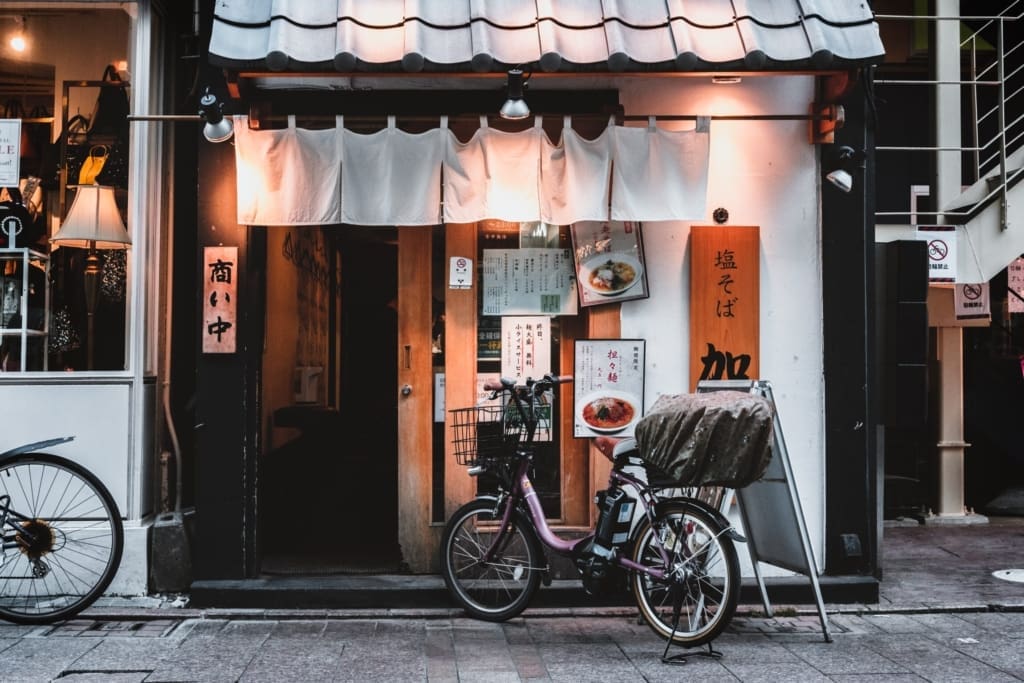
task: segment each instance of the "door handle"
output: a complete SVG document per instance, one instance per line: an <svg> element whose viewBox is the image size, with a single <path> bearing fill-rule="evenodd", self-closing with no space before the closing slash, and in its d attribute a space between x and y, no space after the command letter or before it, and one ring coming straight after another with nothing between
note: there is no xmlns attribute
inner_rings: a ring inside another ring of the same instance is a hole
<svg viewBox="0 0 1024 683"><path fill-rule="evenodd" d="M409 396L412 391L412 387L408 384L406 384L402 386L401 391L402 396Z"/></svg>

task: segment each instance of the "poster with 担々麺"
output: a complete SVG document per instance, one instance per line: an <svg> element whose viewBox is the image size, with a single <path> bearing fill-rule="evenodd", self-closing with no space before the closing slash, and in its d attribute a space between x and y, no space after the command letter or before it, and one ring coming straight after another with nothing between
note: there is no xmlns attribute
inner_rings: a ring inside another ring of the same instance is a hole
<svg viewBox="0 0 1024 683"><path fill-rule="evenodd" d="M574 378L574 437L593 437L605 435L632 436L637 421L643 414L645 367L645 339L593 339L575 341Z"/></svg>

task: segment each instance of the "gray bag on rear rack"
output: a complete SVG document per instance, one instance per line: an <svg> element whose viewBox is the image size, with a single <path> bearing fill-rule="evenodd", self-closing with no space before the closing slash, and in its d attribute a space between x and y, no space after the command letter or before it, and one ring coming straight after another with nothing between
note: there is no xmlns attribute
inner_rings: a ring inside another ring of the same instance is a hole
<svg viewBox="0 0 1024 683"><path fill-rule="evenodd" d="M732 488L742 488L763 476L771 457L773 415L769 402L763 397L736 391L718 391L701 394L662 395L654 404L649 413L637 422L635 434L641 456L646 462L659 468L683 486L717 485Z"/></svg>

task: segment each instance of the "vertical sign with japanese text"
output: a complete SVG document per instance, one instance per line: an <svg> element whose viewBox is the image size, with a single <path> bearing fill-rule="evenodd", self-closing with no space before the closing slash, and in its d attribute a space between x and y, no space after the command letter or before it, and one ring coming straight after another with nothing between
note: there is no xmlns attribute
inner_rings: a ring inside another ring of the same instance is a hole
<svg viewBox="0 0 1024 683"><path fill-rule="evenodd" d="M501 373L503 377L516 379L517 383L521 383L527 378L537 379L551 371L551 318L542 316L531 316L527 317L501 317Z"/></svg>
<svg viewBox="0 0 1024 683"><path fill-rule="evenodd" d="M694 226L691 230L690 327L690 390L694 391L699 380L759 379L759 227Z"/></svg>
<svg viewBox="0 0 1024 683"><path fill-rule="evenodd" d="M1007 267L1007 293L1008 311L1011 313L1024 313L1024 257L1018 257Z"/></svg>
<svg viewBox="0 0 1024 683"><path fill-rule="evenodd" d="M232 353L236 352L238 249L234 246L219 246L217 247L204 247L203 285L203 319L201 325L202 353Z"/></svg>

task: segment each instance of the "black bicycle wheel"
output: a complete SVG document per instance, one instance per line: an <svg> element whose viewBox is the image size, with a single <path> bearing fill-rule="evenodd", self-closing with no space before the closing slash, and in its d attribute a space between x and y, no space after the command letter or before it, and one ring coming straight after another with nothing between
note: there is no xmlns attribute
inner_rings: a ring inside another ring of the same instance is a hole
<svg viewBox="0 0 1024 683"><path fill-rule="evenodd" d="M448 522L441 543L441 565L444 581L452 596L470 615L483 620L499 622L512 618L523 611L538 588L545 565L539 541L528 521L521 515L514 515L500 547L491 559L484 559L501 519L494 516L494 500L474 500L461 507Z"/></svg>
<svg viewBox="0 0 1024 683"><path fill-rule="evenodd" d="M658 635L684 647L695 647L710 642L725 629L735 612L741 580L735 547L719 522L701 509L681 505L668 506L652 523L645 521L638 527L632 560L645 566L655 568L668 574L665 580L656 579L640 571L633 572L631 580L636 601L643 618ZM663 548L670 559L666 565L662 553Z"/></svg>
<svg viewBox="0 0 1024 683"><path fill-rule="evenodd" d="M123 545L123 526L116 504L108 491L98 479L82 466L58 456L32 453L19 455L0 461L0 501L7 501L0 511L4 549L0 571L0 617L18 623L47 623L69 618L92 604L109 585L119 566Z"/></svg>

